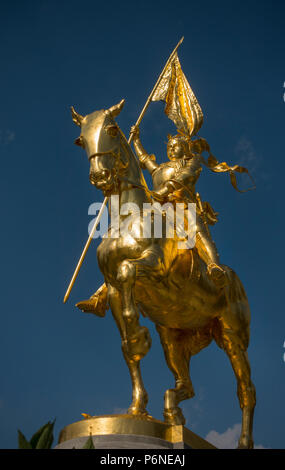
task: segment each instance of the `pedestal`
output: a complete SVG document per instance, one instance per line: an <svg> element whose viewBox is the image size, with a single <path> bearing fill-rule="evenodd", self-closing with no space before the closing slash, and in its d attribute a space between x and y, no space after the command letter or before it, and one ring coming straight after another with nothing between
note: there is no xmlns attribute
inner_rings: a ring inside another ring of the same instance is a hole
<svg viewBox="0 0 285 470"><path fill-rule="evenodd" d="M61 431L56 449L81 449L91 435L95 449L214 449L215 447L182 425L170 425L150 417L136 417L126 414L121 415L109 415L93 417L68 425Z"/></svg>

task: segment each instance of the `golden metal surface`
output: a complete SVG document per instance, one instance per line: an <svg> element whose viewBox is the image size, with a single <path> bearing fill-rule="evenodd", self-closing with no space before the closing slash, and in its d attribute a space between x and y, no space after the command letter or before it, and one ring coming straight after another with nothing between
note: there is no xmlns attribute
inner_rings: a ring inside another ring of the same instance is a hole
<svg viewBox="0 0 285 470"><path fill-rule="evenodd" d="M165 70L158 86L152 97L152 101L165 101L166 105L165 110L166 115L171 119L172 119L178 129L187 133L191 136L196 134L202 125L203 121L203 114L199 104L182 70L177 53L175 51L173 58Z"/></svg>
<svg viewBox="0 0 285 470"><path fill-rule="evenodd" d="M139 418L126 414L124 415L109 415L93 417L68 425L61 431L58 442L59 444L72 439L81 437L105 435L133 435L159 438L172 443L184 442L194 449L214 449L215 447L183 426L181 425L168 425L161 421L150 418Z"/></svg>
<svg viewBox="0 0 285 470"><path fill-rule="evenodd" d="M74 284L89 247L97 227L100 221L104 208L107 204L109 197L105 196L103 203L84 248L64 297L63 301L65 304L69 297ZM176 52L179 46L183 43L184 37L182 37L168 59L165 66L158 79L141 112L135 125L138 126L142 120L147 108L152 100L155 101L154 96L159 88L161 89L161 82L173 59L177 62L178 56L176 60ZM74 107L71 107L72 118L75 124L81 127L85 118L75 111ZM125 104L123 99L118 106L115 106L108 111L113 118L120 112L122 107ZM75 144L84 148L84 141L82 135L75 140ZM109 126L108 133L116 138L116 126ZM91 126L91 140L93 143L93 135L96 135L96 130L94 131ZM133 134L131 132L127 143L130 144L133 138ZM89 152L92 156L92 147ZM110 132L111 128L114 132Z"/></svg>
<svg viewBox="0 0 285 470"><path fill-rule="evenodd" d="M89 300L76 304L84 311L104 316L108 302L121 336L123 353L132 381L132 402L128 410L129 415L142 418L143 427L149 423L146 407L148 398L140 373L140 361L147 353L152 343L148 329L139 324L140 313L153 321L159 334L166 361L175 378L175 387L166 391L164 401L164 416L166 425L175 427L184 425L185 419L178 405L183 400L193 397L194 392L189 373L189 364L191 357L210 344L213 339L227 353L237 380L237 391L242 414L242 428L238 447L253 448L252 430L255 401L255 388L252 382L247 350L249 342L250 310L245 290L236 273L229 267L221 263L208 226L217 222L217 214L206 201L202 202L194 187L204 165L215 172L229 172L233 186L238 190L234 173L245 173L246 169L237 165L231 166L224 162L219 163L211 153L205 138L191 139L202 123L202 117L194 94L189 92L175 50L168 61L160 78L148 100L159 97L166 101L169 117L175 121L180 134L169 138L167 149L169 161L158 166L155 157L147 153L140 142L138 125L132 127L129 142L115 121L122 109L124 100L108 109L96 111L86 116L81 115L72 108L72 118L82 131L76 143L85 149L90 163L89 181L107 197L114 195L119 196L119 223L123 225L126 217L120 212L126 202L133 203L142 211L145 203L151 202L151 198L163 202L197 203L196 226L197 231L196 246L191 249L180 249L178 235L168 236L167 227L161 238L143 238L143 221L138 225L131 222L128 235L120 233L118 238L112 238L110 230L102 240L97 250L97 256L99 267L104 276L105 282ZM148 189L141 168L147 169L152 174L153 190ZM207 162L201 154L205 150L210 154ZM138 160L129 144L132 138ZM123 426L121 420L118 429Z"/></svg>

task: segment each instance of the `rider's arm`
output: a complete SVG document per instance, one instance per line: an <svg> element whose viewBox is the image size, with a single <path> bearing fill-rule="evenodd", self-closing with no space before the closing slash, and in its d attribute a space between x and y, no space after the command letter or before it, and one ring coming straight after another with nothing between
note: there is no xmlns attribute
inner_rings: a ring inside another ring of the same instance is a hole
<svg viewBox="0 0 285 470"><path fill-rule="evenodd" d="M146 169L148 170L151 175L155 169L159 166L155 161L155 156L151 154L151 155L148 154L142 145L139 136L139 128L135 126L134 125L131 129L131 133L133 134L133 143L137 156L138 156L141 168Z"/></svg>

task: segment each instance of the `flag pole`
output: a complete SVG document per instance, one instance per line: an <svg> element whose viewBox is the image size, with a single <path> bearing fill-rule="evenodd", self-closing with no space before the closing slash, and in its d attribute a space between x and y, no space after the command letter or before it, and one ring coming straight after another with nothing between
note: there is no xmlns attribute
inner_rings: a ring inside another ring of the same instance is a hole
<svg viewBox="0 0 285 470"><path fill-rule="evenodd" d="M179 46L180 46L184 39L184 37L182 37L178 43L169 57L154 87L145 104L139 116L135 125L135 126L139 126L139 125L142 120L147 108L148 107L157 88L159 84L164 73L176 52ZM131 133L128 142L130 144L132 140L133 136L133 133Z"/></svg>
<svg viewBox="0 0 285 470"><path fill-rule="evenodd" d="M90 232L90 234L84 248L77 265L69 285L66 292L63 302L64 302L65 304L69 297L70 293L72 289L77 276L82 264L92 239L100 220L104 209L108 201L109 197L105 197L97 217L92 228Z"/></svg>

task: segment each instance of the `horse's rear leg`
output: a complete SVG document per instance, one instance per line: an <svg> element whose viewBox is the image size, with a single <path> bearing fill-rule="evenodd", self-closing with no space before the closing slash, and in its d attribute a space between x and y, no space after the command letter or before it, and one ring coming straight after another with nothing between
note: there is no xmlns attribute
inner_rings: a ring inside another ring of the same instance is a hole
<svg viewBox="0 0 285 470"><path fill-rule="evenodd" d="M110 285L108 288L108 298L111 310L122 339L122 349L124 357L130 372L132 384L132 403L127 412L134 415L147 415L146 407L148 400L148 396L143 384L140 368L140 362L132 359L128 353L126 330L125 323L123 319L123 311L121 297L119 291Z"/></svg>
<svg viewBox="0 0 285 470"><path fill-rule="evenodd" d="M165 393L164 417L166 423L173 424L185 424L185 419L181 410L178 405L181 401L190 398L194 397L194 392L189 373L190 352L189 343L189 333L179 329L173 329L158 325L157 324L156 328L160 336L161 344L162 344L166 360L168 366L174 375L175 379L175 388L167 390Z"/></svg>
<svg viewBox="0 0 285 470"><path fill-rule="evenodd" d="M242 411L242 428L240 437L238 447L248 449L254 446L252 434L253 424L253 417L256 399L255 387L251 380L251 372L246 347L244 346L239 334L232 329L222 327L221 338L222 344L219 343L227 353L234 371L237 381L237 393Z"/></svg>

